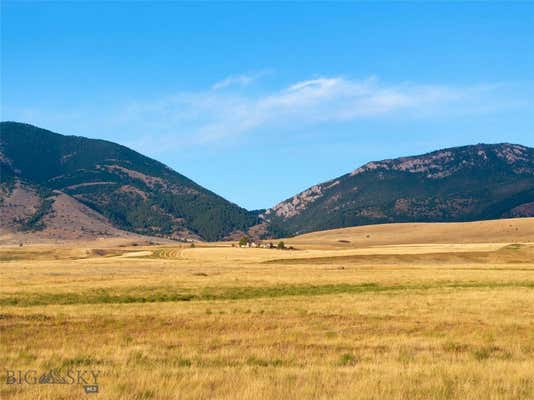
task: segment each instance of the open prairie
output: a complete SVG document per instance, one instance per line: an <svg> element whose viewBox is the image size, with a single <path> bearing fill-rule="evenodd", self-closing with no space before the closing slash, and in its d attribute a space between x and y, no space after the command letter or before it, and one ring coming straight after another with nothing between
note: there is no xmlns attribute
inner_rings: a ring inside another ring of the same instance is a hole
<svg viewBox="0 0 534 400"><path fill-rule="evenodd" d="M2 376L0 398L10 399L196 399L534 399L534 219L515 219L476 223L383 225L319 232L285 240L294 250L232 247L227 243L145 245L115 240L56 245L8 246L0 247L0 357L6 371L36 371L37 376L55 369L60 376L69 370L98 371L99 393L86 395L81 384L7 384Z"/></svg>

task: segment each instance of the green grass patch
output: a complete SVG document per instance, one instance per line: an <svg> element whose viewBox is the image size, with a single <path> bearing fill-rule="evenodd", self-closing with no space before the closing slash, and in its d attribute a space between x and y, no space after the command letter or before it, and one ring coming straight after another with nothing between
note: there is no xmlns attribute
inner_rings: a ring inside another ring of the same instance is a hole
<svg viewBox="0 0 534 400"><path fill-rule="evenodd" d="M356 357L353 354L349 353L344 353L340 358L338 365L343 366L352 366L356 365L358 361Z"/></svg>
<svg viewBox="0 0 534 400"><path fill-rule="evenodd" d="M99 289L83 292L53 293L33 293L29 292L6 296L0 298L0 306L35 306L56 304L60 305L83 304L107 304L172 302L195 301L242 300L260 298L274 298L290 296L314 296L344 294L355 294L410 291L441 289L476 289L523 288L534 289L534 281L504 282L457 282L445 281L428 284L394 285L381 285L374 283L350 284L302 285L283 285L264 287L228 287L220 288L210 287L195 291L191 289L170 287L137 287L125 289Z"/></svg>
<svg viewBox="0 0 534 400"><path fill-rule="evenodd" d="M252 356L247 359L246 364L251 366L266 367L277 367L284 366L284 361L279 359L275 359L271 360L267 359L263 359Z"/></svg>

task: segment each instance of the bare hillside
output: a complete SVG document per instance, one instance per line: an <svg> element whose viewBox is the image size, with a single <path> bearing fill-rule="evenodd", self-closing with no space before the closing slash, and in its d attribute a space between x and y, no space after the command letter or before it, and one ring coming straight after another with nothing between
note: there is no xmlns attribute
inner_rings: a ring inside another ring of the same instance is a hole
<svg viewBox="0 0 534 400"><path fill-rule="evenodd" d="M515 218L498 220L452 223L407 223L372 225L321 231L302 235L286 240L288 244L298 247L301 246L322 248L343 247L364 247L380 245L452 243L501 243L534 242L534 218Z"/></svg>
<svg viewBox="0 0 534 400"><path fill-rule="evenodd" d="M107 238L140 238L143 236L115 228L106 217L86 206L74 198L57 190L45 199L41 198L34 188L17 182L14 189L4 197L3 201L0 205L0 244L61 242L68 241L91 240ZM43 214L38 221L36 220L31 228L27 225L39 213Z"/></svg>

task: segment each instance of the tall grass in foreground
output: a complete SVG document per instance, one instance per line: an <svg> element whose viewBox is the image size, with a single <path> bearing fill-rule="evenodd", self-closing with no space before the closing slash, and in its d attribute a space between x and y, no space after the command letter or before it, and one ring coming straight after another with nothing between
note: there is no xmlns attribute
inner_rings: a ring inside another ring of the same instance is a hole
<svg viewBox="0 0 534 400"><path fill-rule="evenodd" d="M178 259L97 257L71 260L13 260L0 265L0 357L3 368L41 371L78 369L101 371L98 394L85 395L80 385L12 385L0 384L0 399L44 399L278 399L534 399L534 260L522 259L521 263L463 264L445 262L411 265L407 259L395 264L369 265L359 260L330 258L315 264L262 263L271 254L259 251L244 258L241 251L213 253L198 248Z"/></svg>

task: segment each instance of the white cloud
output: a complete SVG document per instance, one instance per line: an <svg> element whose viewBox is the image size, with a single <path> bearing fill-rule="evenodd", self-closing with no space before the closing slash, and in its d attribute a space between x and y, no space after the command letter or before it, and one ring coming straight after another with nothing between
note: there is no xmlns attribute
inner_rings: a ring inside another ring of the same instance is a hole
<svg viewBox="0 0 534 400"><path fill-rule="evenodd" d="M128 119L132 117L140 122L156 121L153 130L165 135L170 142L177 140L182 143L184 138L193 143L204 143L248 133L252 134L260 128L270 128L290 131L292 127L341 122L363 119L388 117L407 118L424 118L462 113L477 112L487 95L497 90L498 86L469 86L423 85L410 83L394 84L383 83L374 77L358 80L336 77L324 77L296 82L282 89L258 95L248 94L243 90L221 92L216 89L247 81L242 77L233 77L221 82L211 90L178 94L152 103L134 105L122 115Z"/></svg>
<svg viewBox="0 0 534 400"><path fill-rule="evenodd" d="M275 132L289 135L295 131L321 125L327 126L329 133L336 129L335 124L363 120L387 118L391 120L452 117L475 114L489 113L518 106L517 90L499 84L458 86L409 83L385 83L374 77L363 79L352 79L341 76L323 76L291 83L280 89L260 92L244 87L263 72L252 75L241 75L229 77L210 88L192 92L183 92L142 102L133 102L129 104L90 112L100 117L91 120L91 132L109 132L110 137L117 137L117 132L122 132L130 138L126 143L138 149L158 153L179 145L206 144L246 135L256 135L267 132ZM75 127L87 125L87 110L77 110L71 119L54 118L51 125L50 118L18 118L52 128L64 126ZM59 131L74 132L78 129L70 128Z"/></svg>
<svg viewBox="0 0 534 400"><path fill-rule="evenodd" d="M268 70L263 70L253 73L249 74L231 75L227 77L222 80L217 82L212 86L212 90L219 90L227 88L233 86L239 86L243 87L248 85L271 72Z"/></svg>

